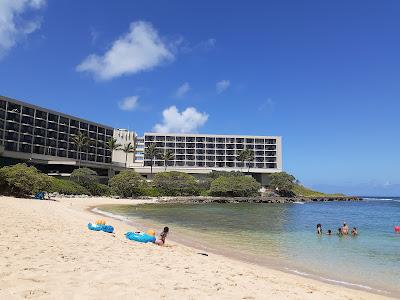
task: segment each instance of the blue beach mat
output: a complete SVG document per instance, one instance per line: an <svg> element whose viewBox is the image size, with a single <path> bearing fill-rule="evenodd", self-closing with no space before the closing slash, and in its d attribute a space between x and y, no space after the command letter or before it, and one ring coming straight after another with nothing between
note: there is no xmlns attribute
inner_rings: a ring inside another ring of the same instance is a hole
<svg viewBox="0 0 400 300"><path fill-rule="evenodd" d="M156 239L154 236L149 235L145 233L139 233L131 232L127 232L125 235L127 239L143 243L146 243L150 242L154 243Z"/></svg>

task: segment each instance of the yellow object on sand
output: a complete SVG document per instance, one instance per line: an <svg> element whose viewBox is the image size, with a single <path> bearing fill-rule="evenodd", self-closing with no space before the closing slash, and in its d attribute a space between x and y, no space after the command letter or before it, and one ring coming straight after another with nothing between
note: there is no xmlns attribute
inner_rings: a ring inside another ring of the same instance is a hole
<svg viewBox="0 0 400 300"><path fill-rule="evenodd" d="M151 229L149 231L148 229L146 233L149 235L154 236L155 236L155 231Z"/></svg>
<svg viewBox="0 0 400 300"><path fill-rule="evenodd" d="M107 223L103 220L98 220L97 219L96 224L100 225L104 225Z"/></svg>

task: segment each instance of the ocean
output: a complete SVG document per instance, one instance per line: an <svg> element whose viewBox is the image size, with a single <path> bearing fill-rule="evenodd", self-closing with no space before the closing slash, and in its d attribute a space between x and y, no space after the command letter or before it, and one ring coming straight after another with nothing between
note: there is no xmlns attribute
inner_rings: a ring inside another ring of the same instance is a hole
<svg viewBox="0 0 400 300"><path fill-rule="evenodd" d="M116 205L101 207L100 209L129 219L145 228L159 229L165 226L170 226L170 238L199 248L202 252L219 253L240 259L313 278L320 280L393 296L400 294L400 233L394 233L394 226L400 226L400 197L366 197L360 202L316 202L301 204L150 204L136 206L126 205ZM337 229L346 221L350 228L357 227L358 237L346 236L340 237L336 235ZM332 230L334 235L330 236L326 235L318 236L315 231L318 223L322 224L323 231Z"/></svg>

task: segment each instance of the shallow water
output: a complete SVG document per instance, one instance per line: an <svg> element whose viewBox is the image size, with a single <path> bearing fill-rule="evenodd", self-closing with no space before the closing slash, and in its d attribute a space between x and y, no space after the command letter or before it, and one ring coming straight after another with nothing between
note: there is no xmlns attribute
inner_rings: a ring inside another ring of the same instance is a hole
<svg viewBox="0 0 400 300"><path fill-rule="evenodd" d="M175 234L199 245L205 250L221 252L227 254L231 253L237 257L263 264L279 266L291 271L360 288L377 290L389 292L392 296L400 295L400 234L394 234L394 225L400 225L400 198L389 198L392 200L370 199L360 202L331 202L296 204L192 204L188 205L168 204L149 204L137 206L108 206L102 209L118 215L122 215L143 224L153 224L158 227L168 225L171 230L171 237ZM343 237L323 235L318 237L315 233L316 223L322 223L324 233L330 228L334 233L345 220L350 227L356 226L360 235L356 237L347 236Z"/></svg>

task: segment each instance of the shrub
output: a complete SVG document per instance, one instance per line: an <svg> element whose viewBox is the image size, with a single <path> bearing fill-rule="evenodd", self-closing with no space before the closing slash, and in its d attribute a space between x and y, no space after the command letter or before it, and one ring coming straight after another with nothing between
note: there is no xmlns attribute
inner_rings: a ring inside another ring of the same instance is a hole
<svg viewBox="0 0 400 300"><path fill-rule="evenodd" d="M109 186L99 183L95 182L86 186L86 187L89 191L91 195L96 196L107 196L111 195L111 190Z"/></svg>
<svg viewBox="0 0 400 300"><path fill-rule="evenodd" d="M153 186L159 190L163 195L170 196L180 196L199 195L200 191L196 180L193 176L182 172L172 171L170 172L164 172L158 173L154 176L153 181Z"/></svg>
<svg viewBox="0 0 400 300"><path fill-rule="evenodd" d="M222 176L215 179L211 184L210 195L217 196L235 197L239 197L256 196L261 186L254 178L245 176Z"/></svg>
<svg viewBox="0 0 400 300"><path fill-rule="evenodd" d="M51 184L49 190L49 192L56 192L61 194L70 195L89 195L91 194L88 189L73 181L68 179L51 178Z"/></svg>
<svg viewBox="0 0 400 300"><path fill-rule="evenodd" d="M143 193L145 196L152 197L158 197L162 196L161 192L157 189L153 187L149 187L145 189L144 189Z"/></svg>
<svg viewBox="0 0 400 300"><path fill-rule="evenodd" d="M222 176L228 177L235 176L244 176L244 174L242 172L238 171L218 171L212 170L212 172L207 174L207 177L210 178L215 179Z"/></svg>
<svg viewBox="0 0 400 300"><path fill-rule="evenodd" d="M94 170L87 168L79 168L77 169L76 169L72 172L70 177L72 181L74 181L86 187L86 186L99 181L99 179L98 174Z"/></svg>
<svg viewBox="0 0 400 300"><path fill-rule="evenodd" d="M2 189L5 193L19 197L28 196L36 193L40 191L48 191L51 184L51 178L48 176L39 172L35 167L31 166L29 167L25 164L20 163L12 166L7 166L0 169L0 182Z"/></svg>
<svg viewBox="0 0 400 300"><path fill-rule="evenodd" d="M143 195L146 188L148 188L148 185L145 179L139 174L133 170L125 170L111 178L109 182L111 188L111 192L122 197L131 197Z"/></svg>
<svg viewBox="0 0 400 300"><path fill-rule="evenodd" d="M284 172L280 172L278 173L274 173L269 175L270 182L269 185L272 188L280 195L283 196L294 196L294 194L293 189L296 182L296 178L293 176Z"/></svg>

